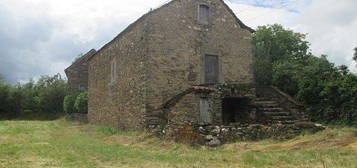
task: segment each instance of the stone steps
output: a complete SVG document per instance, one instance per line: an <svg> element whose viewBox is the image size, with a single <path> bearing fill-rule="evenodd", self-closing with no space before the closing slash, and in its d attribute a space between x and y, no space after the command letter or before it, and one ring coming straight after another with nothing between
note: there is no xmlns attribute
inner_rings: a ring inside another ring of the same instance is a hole
<svg viewBox="0 0 357 168"><path fill-rule="evenodd" d="M300 121L301 120L286 120L284 121L280 121L277 123L286 124L293 124Z"/></svg>
<svg viewBox="0 0 357 168"><path fill-rule="evenodd" d="M276 116L288 116L291 114L287 112L264 112L265 115Z"/></svg>
<svg viewBox="0 0 357 168"><path fill-rule="evenodd" d="M262 108L278 108L279 106L279 105L274 103L266 104L261 104L257 103L255 104Z"/></svg>
<svg viewBox="0 0 357 168"><path fill-rule="evenodd" d="M278 106L278 103L275 101L270 100L267 100L263 101L255 101L255 104L262 105L264 105L269 104L269 105L273 104Z"/></svg>
<svg viewBox="0 0 357 168"><path fill-rule="evenodd" d="M283 108L277 107L271 107L269 108L262 108L260 109L264 112L283 112Z"/></svg>
<svg viewBox="0 0 357 168"><path fill-rule="evenodd" d="M288 115L290 116L271 116L272 121L273 120L282 121L291 120L295 120L295 117Z"/></svg>
<svg viewBox="0 0 357 168"><path fill-rule="evenodd" d="M288 124L292 124L298 121L297 119L288 112L287 112L281 107L280 106L276 99L272 98L261 97L255 99L255 104L260 112L264 114L264 115L267 119L268 122L275 123Z"/></svg>
<svg viewBox="0 0 357 168"><path fill-rule="evenodd" d="M254 99L257 101L276 101L276 99L274 98L270 98L261 97Z"/></svg>

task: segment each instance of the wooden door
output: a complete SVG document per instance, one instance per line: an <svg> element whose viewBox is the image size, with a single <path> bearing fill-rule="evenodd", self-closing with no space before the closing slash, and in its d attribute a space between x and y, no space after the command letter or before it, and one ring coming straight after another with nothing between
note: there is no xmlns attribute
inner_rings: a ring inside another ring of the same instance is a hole
<svg viewBox="0 0 357 168"><path fill-rule="evenodd" d="M213 55L205 55L205 83L208 84L213 84L218 83L219 68L218 57L219 56Z"/></svg>
<svg viewBox="0 0 357 168"><path fill-rule="evenodd" d="M201 98L200 101L200 121L206 123L210 123L212 122L211 117L209 111L209 104L208 99Z"/></svg>

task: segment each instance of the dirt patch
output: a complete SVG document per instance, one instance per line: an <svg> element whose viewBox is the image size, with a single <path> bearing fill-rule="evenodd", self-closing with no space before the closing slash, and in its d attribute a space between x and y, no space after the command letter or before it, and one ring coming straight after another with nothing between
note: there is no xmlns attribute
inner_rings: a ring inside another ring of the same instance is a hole
<svg viewBox="0 0 357 168"><path fill-rule="evenodd" d="M268 151L271 150L283 150L281 149L289 150L310 149L328 149L335 148L350 147L355 150L357 150L357 138L353 135L347 135L342 138L330 139L325 138L323 139L317 139L301 141L291 141L286 143L273 145L266 146L261 148L260 150Z"/></svg>
<svg viewBox="0 0 357 168"><path fill-rule="evenodd" d="M118 144L127 146L133 144L136 140L136 138L131 136L122 136L114 135L112 136L106 137L103 139L105 143L106 142L112 144Z"/></svg>
<svg viewBox="0 0 357 168"><path fill-rule="evenodd" d="M346 136L340 139L320 139L308 141L301 142L294 144L288 147L292 148L290 149L294 149L305 148L303 149L310 148L317 149L334 148L345 147L356 142L357 142L357 138L352 135L348 135L350 136Z"/></svg>
<svg viewBox="0 0 357 168"><path fill-rule="evenodd" d="M59 168L61 167L59 163L57 161L49 159L38 157L32 156L30 157L26 157L22 159L22 162L27 163L25 164L29 166L27 167L38 167L55 168Z"/></svg>

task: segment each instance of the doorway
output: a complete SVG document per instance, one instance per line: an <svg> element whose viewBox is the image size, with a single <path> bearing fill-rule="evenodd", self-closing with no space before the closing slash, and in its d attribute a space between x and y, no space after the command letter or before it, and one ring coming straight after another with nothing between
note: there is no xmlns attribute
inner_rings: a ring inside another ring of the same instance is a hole
<svg viewBox="0 0 357 168"><path fill-rule="evenodd" d="M249 122L249 99L245 98L226 98L222 99L222 120L224 125L228 125L232 123L245 123Z"/></svg>

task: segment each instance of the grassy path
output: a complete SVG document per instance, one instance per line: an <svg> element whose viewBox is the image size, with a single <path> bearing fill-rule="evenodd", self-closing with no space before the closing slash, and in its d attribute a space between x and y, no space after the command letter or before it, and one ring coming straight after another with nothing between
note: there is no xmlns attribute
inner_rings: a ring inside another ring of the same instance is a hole
<svg viewBox="0 0 357 168"><path fill-rule="evenodd" d="M135 167L194 167L198 168L215 167L256 167L287 168L291 167L302 168L310 167L333 168L341 167L352 168L357 167L357 129L349 128L329 129L314 135L300 136L290 141L280 142L269 140L258 142L244 142L225 145L217 149L209 149L204 147L197 149L188 146L167 141L159 140L137 132L120 132L111 128L77 124L59 120L57 121L0 121L0 168L31 168L44 167L55 168L59 167L88 168Z"/></svg>

